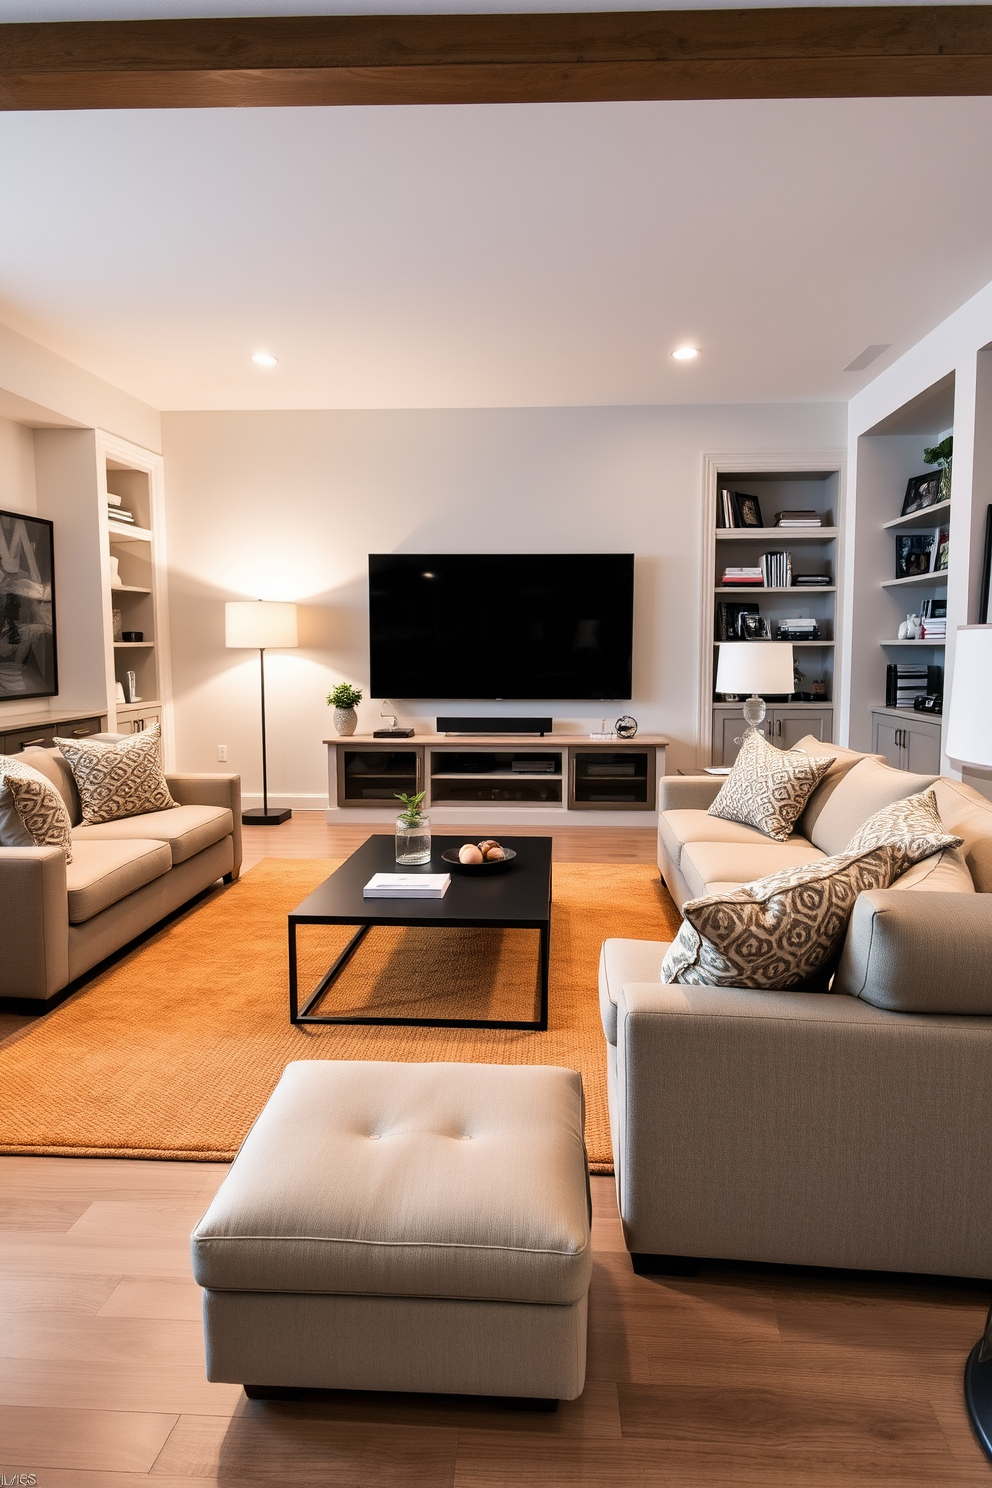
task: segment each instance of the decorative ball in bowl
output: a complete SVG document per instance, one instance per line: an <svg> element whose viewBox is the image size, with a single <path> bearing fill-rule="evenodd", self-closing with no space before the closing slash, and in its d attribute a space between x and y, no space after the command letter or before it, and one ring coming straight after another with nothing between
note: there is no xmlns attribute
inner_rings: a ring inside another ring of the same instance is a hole
<svg viewBox="0 0 992 1488"><path fill-rule="evenodd" d="M513 849L503 847L495 839L485 839L477 843L467 842L460 847L445 850L441 855L443 860L458 872L470 874L483 874L503 871L510 867L517 854Z"/></svg>

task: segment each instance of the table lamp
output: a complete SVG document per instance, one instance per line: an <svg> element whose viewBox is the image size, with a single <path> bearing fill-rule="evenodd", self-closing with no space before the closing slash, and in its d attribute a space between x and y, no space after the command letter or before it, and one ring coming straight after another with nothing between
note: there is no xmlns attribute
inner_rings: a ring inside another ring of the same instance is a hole
<svg viewBox="0 0 992 1488"><path fill-rule="evenodd" d="M745 721L751 728L758 729L765 718L766 704L761 694L790 696L795 689L793 647L791 643L763 641L719 642L719 654L715 687L716 693L742 695L747 697L743 707Z"/></svg>
<svg viewBox="0 0 992 1488"><path fill-rule="evenodd" d="M946 710L946 752L958 764L992 769L992 624L962 626L957 628L949 701ZM992 1456L992 1313L991 1309L983 1335L970 1354L965 1367L965 1394L967 1408L975 1430L987 1453Z"/></svg>
<svg viewBox="0 0 992 1488"><path fill-rule="evenodd" d="M258 649L260 654L260 682L263 806L242 812L242 823L248 825L278 825L289 819L292 814L290 809L269 811L267 797L267 769L264 660L265 649L295 648L298 644L296 604L258 600L254 602L226 602L226 647Z"/></svg>

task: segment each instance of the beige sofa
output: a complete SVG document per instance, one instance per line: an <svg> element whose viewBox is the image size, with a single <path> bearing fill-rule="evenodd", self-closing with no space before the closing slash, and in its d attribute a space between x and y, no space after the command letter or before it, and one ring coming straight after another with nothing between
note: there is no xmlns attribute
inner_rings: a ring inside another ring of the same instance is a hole
<svg viewBox="0 0 992 1488"><path fill-rule="evenodd" d="M961 782L941 777L932 781L943 822L965 841L962 849L924 861L888 889L859 896L830 991L774 992L660 984L665 943L608 941L601 956L600 998L608 1049L610 1107L618 1198L628 1246L641 1269L670 1264L657 1257L698 1257L992 1277L992 886L992 803ZM893 770L878 759L828 746L836 761L785 844L706 813L722 782L706 775L662 780L658 862L676 903L842 850L859 825L881 806L930 784L932 779ZM812 752L828 752L812 738L802 744Z"/></svg>
<svg viewBox="0 0 992 1488"><path fill-rule="evenodd" d="M0 847L0 1005L9 1010L41 1012L59 1002L73 981L220 878L230 883L238 876L241 862L240 780L238 776L179 774L165 777L179 807L98 825L81 825L80 801L70 769L58 749L31 748L17 757L51 778L64 798L73 826L73 862L67 865L61 848Z"/></svg>

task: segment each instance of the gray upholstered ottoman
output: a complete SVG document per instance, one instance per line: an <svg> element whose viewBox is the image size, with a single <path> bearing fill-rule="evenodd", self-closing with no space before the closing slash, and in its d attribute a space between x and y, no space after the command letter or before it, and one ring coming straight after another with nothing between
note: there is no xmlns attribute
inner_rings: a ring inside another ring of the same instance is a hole
<svg viewBox="0 0 992 1488"><path fill-rule="evenodd" d="M580 1075L558 1067L310 1061L289 1064L192 1239L193 1268L203 1296L208 1379L242 1383L250 1396L277 1398L306 1387L471 1394L549 1401L580 1395L585 1376L587 1295L591 1269L588 1191Z"/></svg>

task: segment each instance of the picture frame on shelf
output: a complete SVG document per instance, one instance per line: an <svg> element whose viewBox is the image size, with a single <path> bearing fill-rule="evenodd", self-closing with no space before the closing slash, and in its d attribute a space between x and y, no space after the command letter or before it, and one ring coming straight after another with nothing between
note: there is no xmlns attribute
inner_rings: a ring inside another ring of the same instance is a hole
<svg viewBox="0 0 992 1488"><path fill-rule="evenodd" d="M52 521L20 512L0 511L0 702L57 695L58 691L53 525Z"/></svg>
<svg viewBox="0 0 992 1488"><path fill-rule="evenodd" d="M908 534L896 536L896 563L895 576L898 580L929 573L932 569L933 553L936 542L936 532L932 532L925 534Z"/></svg>
<svg viewBox="0 0 992 1488"><path fill-rule="evenodd" d="M938 503L940 499L941 469L911 478L908 483L901 512L903 516L924 510Z"/></svg>
<svg viewBox="0 0 992 1488"><path fill-rule="evenodd" d="M946 572L949 565L949 527L945 525L935 529L933 547L931 557L932 565L931 572Z"/></svg>
<svg viewBox="0 0 992 1488"><path fill-rule="evenodd" d="M736 526L742 528L762 528L764 524L759 501L757 497L743 493L733 492L731 496L734 512Z"/></svg>

